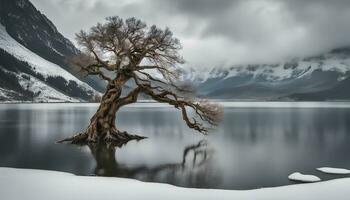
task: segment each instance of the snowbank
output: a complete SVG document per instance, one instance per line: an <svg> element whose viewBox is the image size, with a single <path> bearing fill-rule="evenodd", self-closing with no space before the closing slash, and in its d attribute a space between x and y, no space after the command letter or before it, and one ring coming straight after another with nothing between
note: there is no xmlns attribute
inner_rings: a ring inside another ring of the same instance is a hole
<svg viewBox="0 0 350 200"><path fill-rule="evenodd" d="M313 175L305 175L298 172L295 172L288 176L288 180L289 179L293 181L306 182L304 183L317 182L322 180L318 177Z"/></svg>
<svg viewBox="0 0 350 200"><path fill-rule="evenodd" d="M317 170L318 170L325 173L332 174L337 174L341 175L350 174L350 170L341 168L337 168L325 167L320 167L322 168L317 168Z"/></svg>
<svg viewBox="0 0 350 200"><path fill-rule="evenodd" d="M111 199L145 200L150 199L154 200L158 199L165 200L207 200L211 199L224 200L230 200L234 199L245 200L304 200L308 200L312 199L323 200L335 199L340 200L349 200L350 192L348 188L350 184L350 178L340 179L330 181L308 184L300 184L280 187L241 191L229 190L220 190L198 189L181 188L165 184L153 183L146 183L130 179L99 177L88 177L76 176L68 173L49 171L20 169L6 168L0 168L0 199L13 200L23 199L30 200L43 199L50 200L63 199L76 200L81 199L85 200L100 199L107 200Z"/></svg>

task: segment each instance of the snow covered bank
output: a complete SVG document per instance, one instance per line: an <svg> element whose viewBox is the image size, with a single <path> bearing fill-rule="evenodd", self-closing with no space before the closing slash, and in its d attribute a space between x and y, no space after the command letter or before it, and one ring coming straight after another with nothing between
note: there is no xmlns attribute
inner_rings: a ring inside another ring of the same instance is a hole
<svg viewBox="0 0 350 200"><path fill-rule="evenodd" d="M220 190L198 189L181 188L165 184L151 183L146 183L130 179L98 177L87 177L77 176L67 173L50 171L6 168L0 168L0 199L13 200L23 199L28 200L44 199L49 200L60 200L64 199L75 200L81 199L88 200L96 199L113 200L117 199L140 200L154 199L179 200L205 200L214 199L223 200L227 199L252 200L290 200L288 199L308 200L312 199L323 200L335 199L340 200L349 200L350 192L348 188L350 184L350 178L339 179L330 181L308 184L302 184L272 188L266 188L262 189L241 191L231 190Z"/></svg>

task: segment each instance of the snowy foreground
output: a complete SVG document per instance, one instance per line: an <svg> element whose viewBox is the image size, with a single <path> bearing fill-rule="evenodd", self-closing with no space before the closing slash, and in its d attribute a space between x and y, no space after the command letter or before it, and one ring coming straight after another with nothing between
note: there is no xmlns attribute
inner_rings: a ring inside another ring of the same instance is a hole
<svg viewBox="0 0 350 200"><path fill-rule="evenodd" d="M155 200L159 199L164 200L205 200L209 199L222 200L229 199L248 200L258 200L262 199L267 200L308 200L312 199L323 200L337 199L338 200L348 200L350 195L350 178L339 179L335 180L308 184L302 184L280 187L241 191L231 190L193 189L177 187L166 184L152 183L146 183L130 179L98 177L90 177L76 176L72 174L60 172L37 170L6 168L0 168L0 199L7 200L19 200L17 199L30 200L42 199L49 200L56 200L68 199L75 200L82 199L86 200L97 199L109 200L122 199L127 199L131 200L135 199L146 200L150 199Z"/></svg>

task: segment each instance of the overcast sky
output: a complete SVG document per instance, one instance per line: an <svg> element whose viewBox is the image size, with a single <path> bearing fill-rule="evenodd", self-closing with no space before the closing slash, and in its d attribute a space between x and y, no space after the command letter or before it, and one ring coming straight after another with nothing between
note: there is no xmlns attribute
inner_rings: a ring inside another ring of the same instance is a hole
<svg viewBox="0 0 350 200"><path fill-rule="evenodd" d="M350 0L344 0L31 0L35 6L52 20L63 34L70 39L74 41L74 34L81 29L87 29L98 22L102 22L105 17L116 15L124 18L133 16L141 19L149 24L155 24L161 27L168 26L181 41L183 45L183 55L189 65L204 68L222 65L229 66L236 64L274 63L292 58L321 53L336 47L350 45Z"/></svg>

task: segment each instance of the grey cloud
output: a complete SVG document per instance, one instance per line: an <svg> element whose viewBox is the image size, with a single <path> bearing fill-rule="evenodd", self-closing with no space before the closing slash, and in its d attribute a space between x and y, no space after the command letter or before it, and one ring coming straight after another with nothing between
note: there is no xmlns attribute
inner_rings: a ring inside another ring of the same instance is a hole
<svg viewBox="0 0 350 200"><path fill-rule="evenodd" d="M317 54L337 47L350 45L350 1L346 0L235 0L108 0L32 0L35 5L53 20L66 36L73 38L74 33L82 29L87 29L107 16L116 15L123 17L135 16L144 20L149 24L156 24L163 27L168 25L184 44L183 54L189 64L201 66L216 66L220 64L230 65L244 63L275 62L294 57Z"/></svg>
<svg viewBox="0 0 350 200"><path fill-rule="evenodd" d="M238 2L241 2L237 0L215 0L217 1L209 0L179 0L175 1L167 0L157 0L153 3L159 5L165 9L170 10L176 11L176 13L181 15L182 14L200 17L206 18L210 16L214 16L219 14L228 10Z"/></svg>

